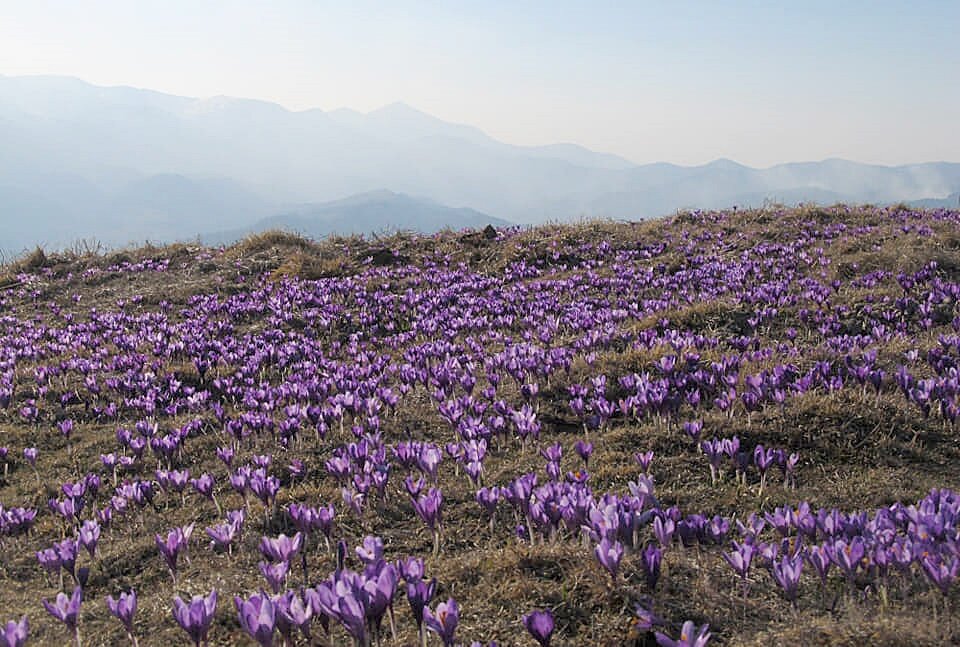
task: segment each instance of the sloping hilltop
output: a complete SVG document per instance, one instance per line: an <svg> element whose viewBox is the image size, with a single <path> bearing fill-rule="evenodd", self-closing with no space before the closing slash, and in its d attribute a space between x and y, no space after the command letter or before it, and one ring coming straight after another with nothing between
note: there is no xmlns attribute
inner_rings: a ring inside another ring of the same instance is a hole
<svg viewBox="0 0 960 647"><path fill-rule="evenodd" d="M659 221L314 242L268 233L223 250L178 246L111 253L32 254L3 268L0 314L1 622L29 617L29 644L62 645L79 635L84 644L122 645L130 632L142 645L329 644L597 645L695 643L708 622L711 644L940 645L960 640L958 576L960 333L960 212L840 207L691 213ZM137 610L110 609L104 599L133 589Z"/></svg>

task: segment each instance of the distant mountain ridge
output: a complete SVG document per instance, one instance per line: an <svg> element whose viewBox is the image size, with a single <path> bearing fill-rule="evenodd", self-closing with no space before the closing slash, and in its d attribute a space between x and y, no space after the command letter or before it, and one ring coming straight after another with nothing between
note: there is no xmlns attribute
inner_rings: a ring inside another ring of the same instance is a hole
<svg viewBox="0 0 960 647"><path fill-rule="evenodd" d="M935 208L960 209L960 191L943 198L938 199L932 198L910 201L909 205L922 208Z"/></svg>
<svg viewBox="0 0 960 647"><path fill-rule="evenodd" d="M471 126L445 122L399 102L365 114L347 109L291 111L271 102L225 97L197 99L126 87L98 87L70 77L0 77L0 215L8 225L0 234L0 250L15 251L40 243L56 247L80 238L98 238L109 244L186 239L208 232L244 229L264 218L291 213L291 205L323 203L384 188L520 223L595 217L638 219L671 213L678 209L753 206L769 201L836 201L881 203L946 199L960 190L960 164L944 162L887 167L832 159L754 169L726 159L691 168L664 163L638 165L620 157L569 144L528 147L502 143ZM386 226L382 218L369 225ZM451 211L448 217L468 217Z"/></svg>
<svg viewBox="0 0 960 647"><path fill-rule="evenodd" d="M417 231L424 233L434 233L447 228L460 229L464 228L479 229L489 225L496 227L511 226L509 222L466 208L451 208L426 199L420 199L386 190L378 190L324 203L301 205L287 212L262 219L245 228L200 235L201 241L207 244L230 244L248 235L276 229L288 231L317 239L333 234L341 235Z"/></svg>

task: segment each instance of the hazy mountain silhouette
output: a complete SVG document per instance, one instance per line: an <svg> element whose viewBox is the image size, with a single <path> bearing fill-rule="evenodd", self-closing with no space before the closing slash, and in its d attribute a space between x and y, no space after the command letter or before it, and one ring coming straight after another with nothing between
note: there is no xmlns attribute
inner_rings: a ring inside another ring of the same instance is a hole
<svg viewBox="0 0 960 647"><path fill-rule="evenodd" d="M930 198L912 201L908 202L912 206L926 208L943 208L956 209L960 208L960 192L956 192L944 198L938 199Z"/></svg>
<svg viewBox="0 0 960 647"><path fill-rule="evenodd" d="M448 228L469 228L478 229L490 225L497 227L510 226L509 222L466 208L451 208L426 199L422 199L385 190L364 193L325 203L301 205L286 212L259 220L249 227L201 235L201 241L210 244L230 244L250 234L276 229L294 232L313 238L320 238L332 234L346 235L355 234L388 233L399 231L418 231L429 234Z"/></svg>
<svg viewBox="0 0 960 647"><path fill-rule="evenodd" d="M637 165L625 159L568 144L524 148L499 142L471 126L447 123L399 102L365 114L346 109L290 111L269 102L223 97L196 99L125 87L97 87L69 77L0 77L0 214L8 225L0 234L0 250L18 250L36 243L56 245L91 236L112 244L134 240L191 238L204 232L243 229L270 215L290 214L289 204L321 203L384 188L408 195L423 196L441 204L463 206L510 221L524 223L585 217L644 218L688 207L713 208L761 203L767 200L889 202L944 198L960 190L960 163L935 163L888 167L837 160L785 164L756 170L725 159L693 168L662 163ZM382 230L387 221L369 222ZM464 221L443 223L458 228ZM414 230L428 227L412 221Z"/></svg>

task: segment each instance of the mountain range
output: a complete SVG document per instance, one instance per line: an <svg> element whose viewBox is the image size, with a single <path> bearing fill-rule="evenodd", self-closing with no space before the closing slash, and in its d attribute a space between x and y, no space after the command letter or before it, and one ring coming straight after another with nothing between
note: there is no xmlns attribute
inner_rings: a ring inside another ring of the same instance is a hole
<svg viewBox="0 0 960 647"><path fill-rule="evenodd" d="M80 238L96 238L111 246L134 241L214 238L274 224L319 234L349 225L376 231L395 227L429 230L444 226L456 228L487 222L531 223L592 217L636 219L667 214L679 209L758 205L767 202L847 202L953 201L960 188L960 163L937 162L890 167L833 159L755 169L724 159L691 168L664 163L638 165L620 157L569 144L529 147L501 143L474 127L445 122L399 102L365 114L347 109L291 111L270 102L224 97L197 99L126 87L99 87L68 77L0 77L0 250L9 253L37 244L56 247Z"/></svg>

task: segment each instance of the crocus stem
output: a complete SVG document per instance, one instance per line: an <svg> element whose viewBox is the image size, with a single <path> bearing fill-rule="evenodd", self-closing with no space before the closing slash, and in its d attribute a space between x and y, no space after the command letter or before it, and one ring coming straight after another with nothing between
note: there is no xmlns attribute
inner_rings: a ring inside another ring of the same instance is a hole
<svg viewBox="0 0 960 647"><path fill-rule="evenodd" d="M395 626L394 613L393 609L392 604L388 607L388 616L390 627L392 639L395 644L397 640Z"/></svg>

